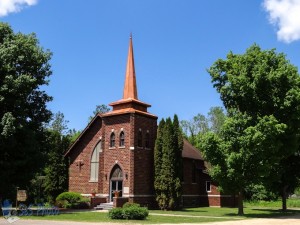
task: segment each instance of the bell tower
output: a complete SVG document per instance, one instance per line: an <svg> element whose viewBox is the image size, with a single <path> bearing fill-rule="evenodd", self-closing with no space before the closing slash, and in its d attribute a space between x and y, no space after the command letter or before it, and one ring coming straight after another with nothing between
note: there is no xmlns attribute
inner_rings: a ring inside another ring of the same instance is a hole
<svg viewBox="0 0 300 225"><path fill-rule="evenodd" d="M113 107L112 111L101 115L105 128L105 147L104 170L104 174L111 174L112 168L119 167L122 174L122 186L118 187L121 191L121 195L129 201L139 203L143 205L153 205L155 200L154 193L154 176L153 172L154 164L154 150L157 128L157 117L147 111L150 105L139 100L138 97L134 59L132 34L130 35L123 93L122 99L108 104ZM112 189L116 186L110 178L106 184L107 191L111 194ZM112 147L112 136L114 144Z"/></svg>

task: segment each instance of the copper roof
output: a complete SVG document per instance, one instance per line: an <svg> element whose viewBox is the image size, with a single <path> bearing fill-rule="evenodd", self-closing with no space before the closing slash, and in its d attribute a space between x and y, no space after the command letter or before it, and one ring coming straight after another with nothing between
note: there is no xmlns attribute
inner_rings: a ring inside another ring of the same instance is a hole
<svg viewBox="0 0 300 225"><path fill-rule="evenodd" d="M128 54L126 70L125 82L124 84L123 99L127 99L130 98L134 99L138 99L137 90L136 79L135 72L134 59L133 48L132 39L132 35L130 35L129 47Z"/></svg>
<svg viewBox="0 0 300 225"><path fill-rule="evenodd" d="M203 160L203 158L200 151L191 144L185 139L184 138L184 142L182 156L184 158L188 158L200 160Z"/></svg>

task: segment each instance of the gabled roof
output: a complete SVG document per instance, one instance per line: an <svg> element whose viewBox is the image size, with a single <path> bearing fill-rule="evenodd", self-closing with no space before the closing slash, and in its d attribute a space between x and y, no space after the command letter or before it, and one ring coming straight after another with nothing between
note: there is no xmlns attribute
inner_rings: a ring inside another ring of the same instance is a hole
<svg viewBox="0 0 300 225"><path fill-rule="evenodd" d="M187 158L199 160L204 160L202 154L201 156L201 152L185 139L184 140L182 155L183 158Z"/></svg>
<svg viewBox="0 0 300 225"><path fill-rule="evenodd" d="M91 121L90 121L86 127L80 134L74 142L67 151L64 155L65 157L69 154L72 149L79 141L86 132L91 126L98 117L102 118L101 117L101 115L99 112L98 115L97 113Z"/></svg>

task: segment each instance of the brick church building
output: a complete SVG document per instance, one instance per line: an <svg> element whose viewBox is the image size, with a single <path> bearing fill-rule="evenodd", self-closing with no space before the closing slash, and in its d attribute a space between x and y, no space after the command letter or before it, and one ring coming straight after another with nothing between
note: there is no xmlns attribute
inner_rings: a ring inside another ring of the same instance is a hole
<svg viewBox="0 0 300 225"><path fill-rule="evenodd" d="M94 206L100 203L106 203L113 202L114 206L120 206L126 202L134 202L151 207L155 207L154 178L154 149L157 130L157 116L147 111L150 105L139 100L137 90L133 50L132 39L130 36L127 64L123 94L123 98L108 105L113 107L112 111L102 114L97 114L87 126L67 152L65 156L70 158L69 173L69 191L78 192L83 195L91 198L91 205ZM182 154L183 160L183 188L182 203L184 207L197 206L233 206L235 201L234 197L227 195L222 195L217 191L217 187L206 172L206 163L203 159L200 152L185 140Z"/></svg>

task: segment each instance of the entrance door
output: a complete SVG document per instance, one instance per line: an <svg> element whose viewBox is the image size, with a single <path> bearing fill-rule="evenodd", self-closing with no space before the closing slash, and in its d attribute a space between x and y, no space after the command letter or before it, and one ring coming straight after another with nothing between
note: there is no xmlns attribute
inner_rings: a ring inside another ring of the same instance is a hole
<svg viewBox="0 0 300 225"><path fill-rule="evenodd" d="M119 180L111 180L111 191L110 195L111 197L111 201L113 201L113 197L116 197L114 196L118 195L118 197L122 197L123 181ZM117 192L117 193L116 195L115 193Z"/></svg>
<svg viewBox="0 0 300 225"><path fill-rule="evenodd" d="M113 201L113 197L115 196L122 197L123 185L123 174L121 169L117 164L113 169L111 173L110 180L110 200Z"/></svg>

